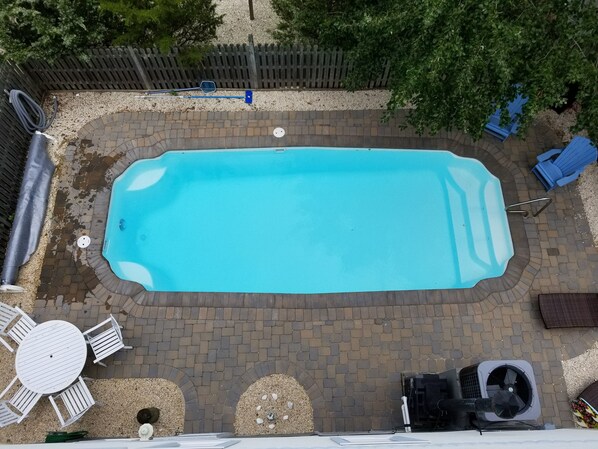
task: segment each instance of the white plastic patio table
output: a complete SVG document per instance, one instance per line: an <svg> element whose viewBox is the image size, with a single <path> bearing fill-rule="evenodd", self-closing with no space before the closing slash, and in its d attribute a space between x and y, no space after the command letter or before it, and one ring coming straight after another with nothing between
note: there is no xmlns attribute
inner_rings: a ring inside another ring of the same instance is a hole
<svg viewBox="0 0 598 449"><path fill-rule="evenodd" d="M69 386L78 378L85 364L87 353L85 338L79 329L68 321L52 320L40 324L33 328L18 347L15 362L17 376L24 386L37 393L48 394L59 392Z"/></svg>

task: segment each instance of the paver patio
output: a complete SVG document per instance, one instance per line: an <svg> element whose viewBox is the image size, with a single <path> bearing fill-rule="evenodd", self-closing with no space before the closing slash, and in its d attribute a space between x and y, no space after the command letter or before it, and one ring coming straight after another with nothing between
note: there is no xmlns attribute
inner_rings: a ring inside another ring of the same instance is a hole
<svg viewBox="0 0 598 449"><path fill-rule="evenodd" d="M535 220L509 215L515 253L505 275L467 290L318 295L292 295L149 293L136 284L118 280L100 256L111 182L133 161L172 149L302 146L331 146L446 149L482 160L490 171L502 180L506 204L547 196L528 169L537 154L556 145L556 137L550 130L538 125L522 140L512 137L503 144L487 136L477 143L462 134L445 132L434 137L419 137L410 129L399 130L400 116L383 125L380 111L344 111L336 112L232 112L128 113L111 114L87 124L67 149L67 160L60 168L54 232L45 257L34 313L40 321L55 318L68 320L86 329L113 313L125 327L124 338L135 350L123 352L108 360L108 368L92 368L93 377L164 377L179 384L186 400L185 432L233 431L234 407L242 392L259 377L282 372L295 377L309 393L314 409L315 429L322 432L391 429L400 425L400 373L440 372L492 359L525 359L532 363L541 397L543 423L572 426L560 361L583 353L598 339L598 329L544 329L535 299L539 292L596 292L598 258L575 184L550 192L553 204ZM88 233L93 243L86 251L76 247L76 237ZM282 140L272 137L272 130L281 125L288 132Z"/></svg>

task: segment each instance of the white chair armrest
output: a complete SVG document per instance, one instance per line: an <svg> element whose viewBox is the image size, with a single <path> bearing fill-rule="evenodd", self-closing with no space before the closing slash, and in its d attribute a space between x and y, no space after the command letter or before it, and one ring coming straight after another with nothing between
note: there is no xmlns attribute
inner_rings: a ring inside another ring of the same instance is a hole
<svg viewBox="0 0 598 449"><path fill-rule="evenodd" d="M15 307L16 310L22 315L22 319L30 325L30 327L34 327L37 326L37 322L34 321L29 314L26 313L18 307Z"/></svg>
<svg viewBox="0 0 598 449"><path fill-rule="evenodd" d="M109 323L111 323L111 318L109 318L107 319L95 326L87 330L82 333L83 335L87 335L92 332L104 326Z"/></svg>
<svg viewBox="0 0 598 449"><path fill-rule="evenodd" d="M537 156L537 158L536 158L538 162L542 162L546 161L559 154L562 152L562 149L551 149Z"/></svg>
<svg viewBox="0 0 598 449"><path fill-rule="evenodd" d="M29 314L28 314L21 309L17 306L15 306L15 308L21 315L26 316L30 318Z"/></svg>

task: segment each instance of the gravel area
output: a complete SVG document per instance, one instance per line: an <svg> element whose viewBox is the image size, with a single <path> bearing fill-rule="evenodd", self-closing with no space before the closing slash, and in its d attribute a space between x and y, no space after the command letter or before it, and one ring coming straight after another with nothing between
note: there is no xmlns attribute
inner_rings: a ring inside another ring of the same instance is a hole
<svg viewBox="0 0 598 449"><path fill-rule="evenodd" d="M170 436L183 432L184 416L181 412L184 408L184 398L177 385L164 379L116 379L112 380L91 380L87 381L91 394L97 402L79 421L61 430L57 416L47 397L42 397L24 422L0 429L0 443L20 444L25 443L43 442L48 431L63 431L72 432L82 430L89 432L87 438L116 437L138 437L139 424L135 418L140 409L154 406L160 409L160 418L154 425L154 436Z"/></svg>
<svg viewBox="0 0 598 449"><path fill-rule="evenodd" d="M270 34L271 30L275 29L278 23L278 16L274 13L269 0L253 0L254 20L250 20L249 7L249 0L216 0L218 14L224 14L224 22L217 32L217 40L219 43L234 44L240 44L247 43L247 38L249 34L253 34L254 44L272 43L273 40Z"/></svg>
<svg viewBox="0 0 598 449"><path fill-rule="evenodd" d="M287 375L276 374L264 377L253 383L241 396L236 408L234 427L237 435L249 436L262 435L283 435L309 433L314 432L313 415L313 410L308 396L304 389L294 378Z"/></svg>
<svg viewBox="0 0 598 449"><path fill-rule="evenodd" d="M566 380L567 394L570 399L575 399L585 388L598 379L598 341L592 348L577 357L564 361L563 364L564 375Z"/></svg>
<svg viewBox="0 0 598 449"><path fill-rule="evenodd" d="M594 246L598 246L598 164L592 164L583 172L579 179L578 186L583 203L585 211L589 224L594 243Z"/></svg>

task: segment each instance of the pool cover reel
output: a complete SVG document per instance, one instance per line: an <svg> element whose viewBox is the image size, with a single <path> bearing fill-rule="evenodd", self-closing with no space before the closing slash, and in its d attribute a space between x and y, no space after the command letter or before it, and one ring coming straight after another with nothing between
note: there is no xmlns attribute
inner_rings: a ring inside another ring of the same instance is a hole
<svg viewBox="0 0 598 449"><path fill-rule="evenodd" d="M44 221L52 176L55 168L47 153L47 147L48 137L41 132L49 126L42 111L41 116L30 103L28 107L38 116L39 122L33 125L29 117L24 117L22 113L24 109L22 104L17 104L15 90L10 92L11 100L23 125L28 132L33 133L28 152L28 156L20 189L18 201L3 264L0 282L0 291L13 292L23 291L23 289L13 285L17 279L19 267L27 262L37 247ZM31 98L20 91L16 91L20 95L25 96L28 103Z"/></svg>
<svg viewBox="0 0 598 449"><path fill-rule="evenodd" d="M28 158L26 164L13 223L5 256L0 282L2 286L15 284L19 267L27 262L37 247L46 211L51 180L55 168L47 154L47 137L37 131L32 137L29 149Z"/></svg>

